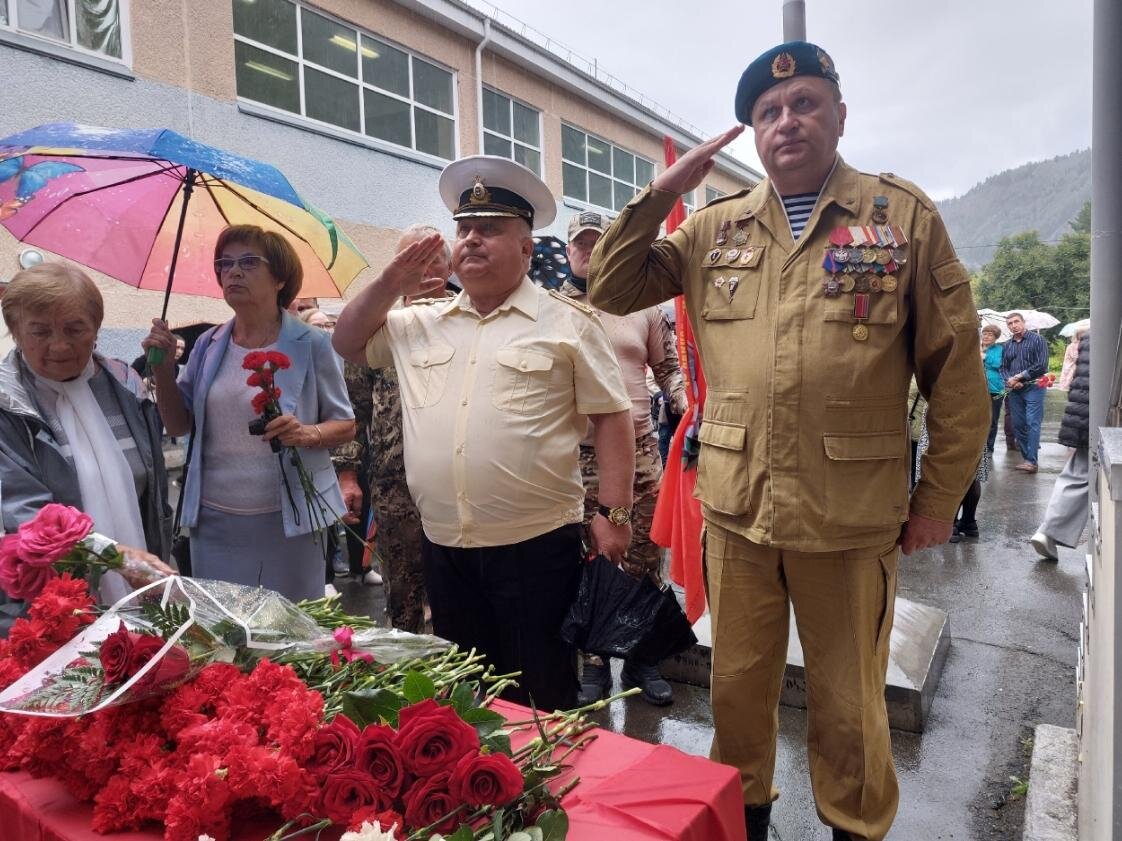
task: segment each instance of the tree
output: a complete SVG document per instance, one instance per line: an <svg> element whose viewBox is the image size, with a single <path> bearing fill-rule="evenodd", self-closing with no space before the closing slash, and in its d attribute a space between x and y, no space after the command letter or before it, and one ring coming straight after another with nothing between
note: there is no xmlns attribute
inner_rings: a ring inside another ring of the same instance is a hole
<svg viewBox="0 0 1122 841"><path fill-rule="evenodd" d="M975 286L977 305L998 310L1007 310L1020 307L1044 310L1053 314L1062 321L1075 321L1089 316L1090 206L1088 202L1071 224L1073 230L1054 245L1042 242L1035 230L1002 238L992 260L980 272Z"/></svg>

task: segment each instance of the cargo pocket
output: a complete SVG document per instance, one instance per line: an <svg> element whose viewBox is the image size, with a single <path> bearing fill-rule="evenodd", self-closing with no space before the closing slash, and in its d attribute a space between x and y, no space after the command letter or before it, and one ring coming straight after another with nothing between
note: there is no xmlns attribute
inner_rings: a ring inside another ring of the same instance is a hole
<svg viewBox="0 0 1122 841"><path fill-rule="evenodd" d="M707 419L702 424L699 433L699 439L701 444L694 496L711 509L721 513L737 515L750 511L750 490L746 449L747 434L746 425Z"/></svg>
<svg viewBox="0 0 1122 841"><path fill-rule="evenodd" d="M828 523L871 530L901 523L906 519L908 473L906 469L907 439L904 431L881 433L826 433L823 437L826 457L824 483L825 487L826 519Z"/></svg>
<svg viewBox="0 0 1122 841"><path fill-rule="evenodd" d="M540 409L549 391L552 377L553 358L546 353L522 346L513 345L500 348L496 351L496 369L492 392L495 409L516 414L529 414Z"/></svg>
<svg viewBox="0 0 1122 841"><path fill-rule="evenodd" d="M455 350L453 346L445 344L435 344L411 350L409 357L409 364L405 379L402 383L402 398L409 408L422 408L431 406L439 402L443 395Z"/></svg>

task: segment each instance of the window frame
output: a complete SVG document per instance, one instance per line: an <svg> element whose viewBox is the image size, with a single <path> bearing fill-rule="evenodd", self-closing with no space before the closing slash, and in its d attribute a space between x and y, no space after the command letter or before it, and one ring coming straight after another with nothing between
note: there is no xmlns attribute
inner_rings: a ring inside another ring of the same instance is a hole
<svg viewBox="0 0 1122 841"><path fill-rule="evenodd" d="M77 40L77 24L75 0L66 0L66 7L69 41L64 41L21 29L18 25L18 0L0 0L0 4L6 12L7 23L0 23L0 43L24 49L131 78L133 56L131 41L131 0L118 0L118 7L121 53L119 57L89 49L79 44Z"/></svg>
<svg viewBox="0 0 1122 841"><path fill-rule="evenodd" d="M615 216L624 209L598 204L589 200L568 195L565 191L564 180L564 164L579 167L585 174L585 195L589 196L589 174L592 173L608 179L612 189L613 205L615 197L615 187L617 183L633 187L632 198L644 188L647 182L637 183L637 174L633 171L630 180L617 177L615 173L615 156L617 151L629 155L636 161L642 161L650 166L653 174L657 172L655 162L603 137L587 131L572 123L562 120L561 127L563 140L566 128L585 136L585 162L578 162L565 157L563 141L561 145L562 173L562 197L564 202L570 206L583 209L594 209ZM591 168L587 162L587 145L589 137L608 147L607 155L611 170L607 173Z"/></svg>
<svg viewBox="0 0 1122 841"><path fill-rule="evenodd" d="M233 31L233 40L296 64L300 113L245 96L237 92L237 66L235 61L235 92L239 110L256 116L263 116L340 139L347 140L401 157L416 160L442 168L460 156L460 128L458 72L453 68L375 32L369 31L324 10L296 0L280 0L296 7L296 55ZM345 28L354 34L356 50L356 73L353 77L305 58L303 47L303 16L306 12L317 15ZM307 68L357 87L358 131L310 116L307 112L305 74ZM364 37L384 44L405 54L408 60L409 96L404 96L366 81L363 76L362 41ZM409 105L410 146L366 134L366 106L364 94L365 90ZM414 59L450 75L451 113L441 111L418 100L415 94ZM446 158L417 149L417 109L451 121L452 148L450 157Z"/></svg>
<svg viewBox="0 0 1122 841"><path fill-rule="evenodd" d="M481 129L484 139L488 133L497 138L510 142L512 150L510 160L514 161L514 145L520 145L538 154L539 167L535 174L542 178L545 167L543 114L541 110L528 103L502 91L495 86L484 84L482 90L504 98L508 101L511 124L511 133L508 137L496 130L486 127L484 115L481 110L479 120ZM533 146L514 137L514 107L515 103L535 113L537 118L539 146ZM481 147L480 154L484 153Z"/></svg>
<svg viewBox="0 0 1122 841"><path fill-rule="evenodd" d="M723 197L727 195L727 193L721 191L714 187L707 185L705 187L705 204L707 205L711 202Z"/></svg>

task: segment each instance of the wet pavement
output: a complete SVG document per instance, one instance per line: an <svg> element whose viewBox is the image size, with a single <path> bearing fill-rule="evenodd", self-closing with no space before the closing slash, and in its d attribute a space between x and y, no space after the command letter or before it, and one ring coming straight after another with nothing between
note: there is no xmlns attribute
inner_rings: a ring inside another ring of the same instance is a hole
<svg viewBox="0 0 1122 841"><path fill-rule="evenodd" d="M1053 442L1042 446L1039 473L1030 477L1012 469L1021 459L1005 451L1004 436L999 433L993 473L984 488L978 516L981 539L922 552L900 561L899 595L946 610L950 617L952 642L925 734L892 733L901 793L901 808L889 838L895 841L983 841L1021 838L1023 800L1011 797L1012 776L1026 778L1032 728L1039 722L1074 727L1074 674L1082 592L1085 587L1085 548L1060 550L1060 564L1041 562L1027 541L1044 513L1053 481L1066 460L1068 450ZM675 683L675 703L667 708L654 708L635 698L617 702L599 716L606 727L642 740L672 745L688 753L707 755L712 735L708 691ZM782 793L773 811L774 838L793 841L830 838L817 819L810 788L805 749L806 711L781 707L776 782ZM382 588L336 580L347 609L382 616ZM1048 397L1043 441L1054 442L1065 395L1051 392Z"/></svg>

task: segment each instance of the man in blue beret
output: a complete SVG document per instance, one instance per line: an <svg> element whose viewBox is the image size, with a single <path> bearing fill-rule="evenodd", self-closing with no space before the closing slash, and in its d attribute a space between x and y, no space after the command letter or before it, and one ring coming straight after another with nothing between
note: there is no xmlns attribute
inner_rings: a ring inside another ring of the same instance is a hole
<svg viewBox="0 0 1122 841"><path fill-rule="evenodd" d="M975 473L989 424L987 389L977 350L976 316L967 272L958 260L934 204L914 185L890 174L870 175L853 170L836 153L847 115L834 63L824 49L806 42L788 42L765 52L744 71L734 101L738 121L751 127L767 178L754 188L710 202L662 240L658 228L680 195L696 189L713 166L713 156L745 129L741 124L686 153L628 205L600 240L592 256L588 288L592 305L619 315L683 294L708 381L696 489L705 521L705 553L712 628L713 757L740 768L749 840L765 841L773 801L778 705L787 649L789 605L793 605L805 658L809 766L818 814L838 839L884 840L899 804L884 696L899 552L908 554L947 542L960 500ZM908 390L913 375L929 404L930 446L917 490L909 497Z"/></svg>

